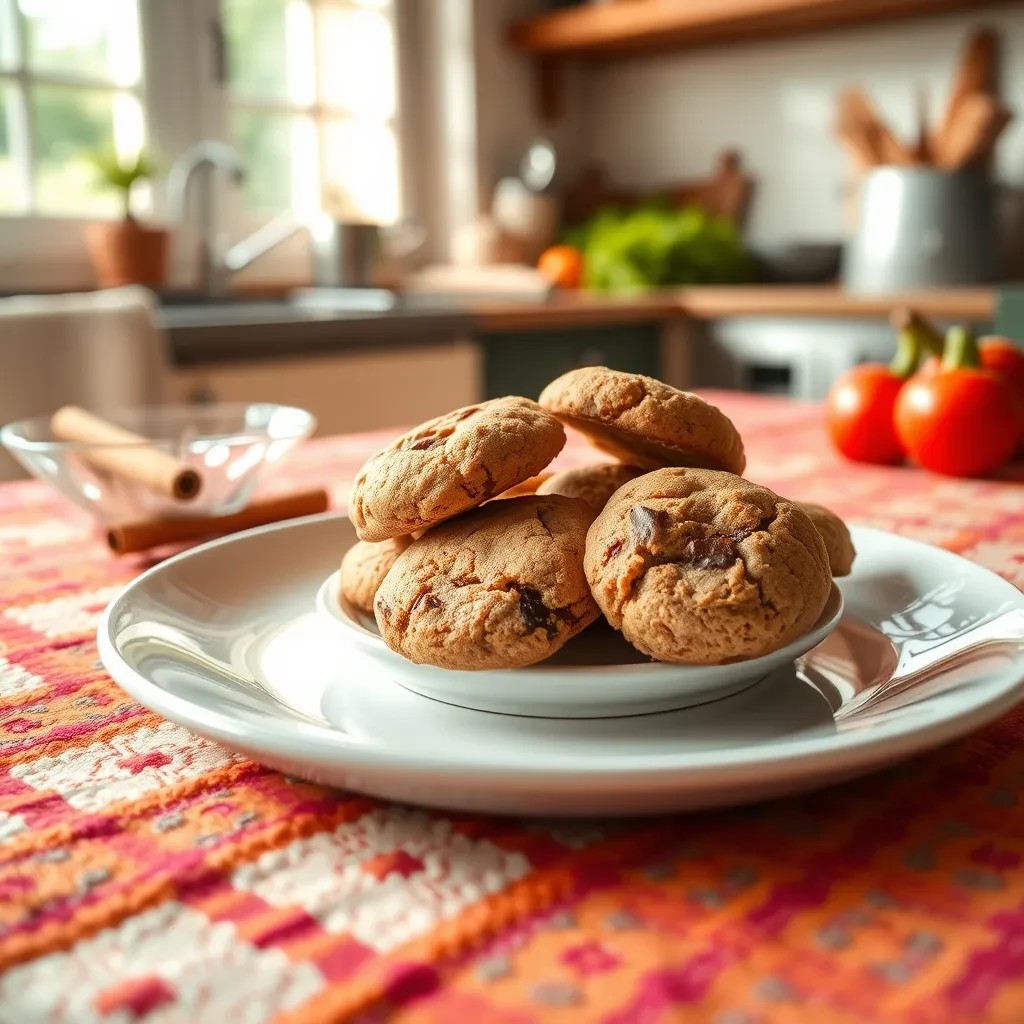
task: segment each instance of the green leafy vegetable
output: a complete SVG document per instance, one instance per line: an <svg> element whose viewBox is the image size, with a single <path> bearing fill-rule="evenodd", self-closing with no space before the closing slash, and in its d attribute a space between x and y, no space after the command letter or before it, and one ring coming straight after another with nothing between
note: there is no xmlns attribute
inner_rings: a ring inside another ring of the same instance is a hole
<svg viewBox="0 0 1024 1024"><path fill-rule="evenodd" d="M610 292L635 291L675 285L741 283L752 278L753 266L732 220L710 214L700 206L671 207L663 203L652 202L628 211L613 207L602 208L585 224L565 231L565 241L583 251L585 266L584 285L593 290Z"/></svg>

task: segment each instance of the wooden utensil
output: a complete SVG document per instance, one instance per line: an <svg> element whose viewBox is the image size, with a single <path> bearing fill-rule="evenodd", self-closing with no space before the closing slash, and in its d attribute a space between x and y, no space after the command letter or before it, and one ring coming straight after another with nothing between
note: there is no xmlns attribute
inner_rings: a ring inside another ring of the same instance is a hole
<svg viewBox="0 0 1024 1024"><path fill-rule="evenodd" d="M862 90L851 87L840 96L838 126L840 134L868 166L883 165L908 166L915 162L914 157L899 141L878 113L870 100Z"/></svg>
<svg viewBox="0 0 1024 1024"><path fill-rule="evenodd" d="M965 102L972 102L970 98L978 94L988 95L995 102L998 97L998 38L992 30L979 30L969 37L962 54L943 118L931 134L931 148L935 153L957 145L947 138L952 132L964 130L955 128Z"/></svg>
<svg viewBox="0 0 1024 1024"><path fill-rule="evenodd" d="M957 170L985 160L991 155L995 143L1002 131L1012 118L1010 111L1002 107L987 93L978 92L968 95L959 100L956 113L939 138L935 161L937 166L946 170Z"/></svg>
<svg viewBox="0 0 1024 1024"><path fill-rule="evenodd" d="M106 540L111 551L116 554L126 554L203 537L227 534L283 520L321 513L327 510L330 501L324 489L315 489L256 501L239 512L222 516L191 516L112 524L107 529Z"/></svg>
<svg viewBox="0 0 1024 1024"><path fill-rule="evenodd" d="M51 416L51 430L58 439L95 446L82 454L90 464L97 468L135 481L156 493L182 501L190 501L197 497L202 487L202 479L197 471L187 466L168 452L155 447L151 440L115 425L76 406L64 406Z"/></svg>
<svg viewBox="0 0 1024 1024"><path fill-rule="evenodd" d="M932 159L932 154L929 135L929 94L926 85L920 84L915 91L916 139L911 154L915 161L922 164L930 163Z"/></svg>

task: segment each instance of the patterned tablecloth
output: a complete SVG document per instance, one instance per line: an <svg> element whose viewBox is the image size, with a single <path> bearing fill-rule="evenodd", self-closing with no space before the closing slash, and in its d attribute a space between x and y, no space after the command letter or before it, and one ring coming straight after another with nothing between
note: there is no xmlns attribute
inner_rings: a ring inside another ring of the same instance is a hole
<svg viewBox="0 0 1024 1024"><path fill-rule="evenodd" d="M861 782L760 807L636 822L525 821L431 813L329 790L265 769L156 716L124 696L98 663L94 632L103 605L149 562L143 558L113 559L43 487L25 483L0 487L0 960L0 1022L161 1022L191 1024L277 1021L526 1022L596 1020L617 1024L694 1020L711 1024L1024 1021L1024 716L1018 711L978 735ZM1024 586L1024 484L941 480L912 470L852 467L828 449L815 406L724 394L718 398L748 439L750 476L788 495L826 503L850 519L950 547ZM332 481L339 504L358 465L383 439L378 435L328 439L307 445L286 473L288 486ZM585 462L588 452L573 442L561 462Z"/></svg>

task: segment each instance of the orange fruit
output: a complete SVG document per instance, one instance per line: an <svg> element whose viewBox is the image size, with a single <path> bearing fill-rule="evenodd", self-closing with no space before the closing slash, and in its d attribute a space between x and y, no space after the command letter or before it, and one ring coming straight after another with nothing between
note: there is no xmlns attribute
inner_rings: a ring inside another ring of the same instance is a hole
<svg viewBox="0 0 1024 1024"><path fill-rule="evenodd" d="M581 284L583 269L583 257L581 252L573 246L565 245L555 245L545 250L540 256L537 263L538 270L555 285L565 288L578 288Z"/></svg>

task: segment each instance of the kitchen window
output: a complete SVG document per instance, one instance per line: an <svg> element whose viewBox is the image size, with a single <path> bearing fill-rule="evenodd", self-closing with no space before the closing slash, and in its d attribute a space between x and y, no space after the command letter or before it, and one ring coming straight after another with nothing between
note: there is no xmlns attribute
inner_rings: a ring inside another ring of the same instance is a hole
<svg viewBox="0 0 1024 1024"><path fill-rule="evenodd" d="M75 216L115 215L117 199L98 190L88 154L112 147L126 156L138 151L144 140L139 20L136 0L93 0L87 3L62 0L0 0L0 213Z"/></svg>
<svg viewBox="0 0 1024 1024"><path fill-rule="evenodd" d="M225 227L236 237L287 209L303 214L322 205L336 216L390 222L402 215L396 25L404 0L0 0L0 291L17 287L80 285L92 280L81 230L85 220L118 215L118 199L102 189L88 156L112 148L128 159L147 145L165 174L174 158L202 139L218 138L237 147L248 174L239 192L219 184ZM133 197L137 211L159 219L167 213L162 181L156 180L151 195L144 186Z"/></svg>
<svg viewBox="0 0 1024 1024"><path fill-rule="evenodd" d="M222 0L221 15L226 55L230 138L249 172L243 187L246 206L253 211L307 210L322 205L341 217L391 223L399 214L399 194L394 14L391 0Z"/></svg>

